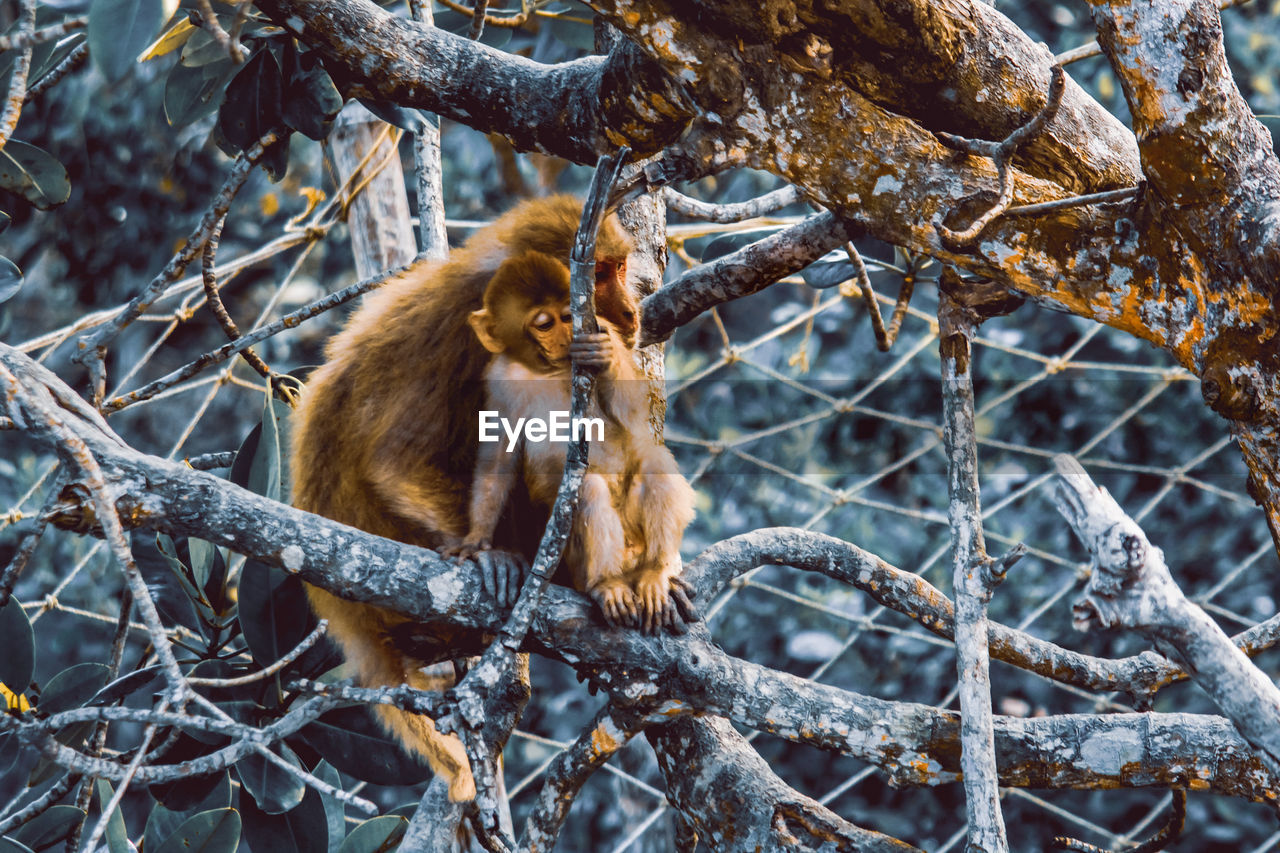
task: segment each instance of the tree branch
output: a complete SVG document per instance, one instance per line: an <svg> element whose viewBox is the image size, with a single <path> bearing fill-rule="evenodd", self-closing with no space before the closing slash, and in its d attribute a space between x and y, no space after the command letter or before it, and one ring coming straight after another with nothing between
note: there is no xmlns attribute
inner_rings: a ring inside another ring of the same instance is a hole
<svg viewBox="0 0 1280 853"><path fill-rule="evenodd" d="M643 154L653 153L676 138L693 115L683 94L663 71L625 40L606 57L589 57L551 67L392 15L368 0L259 0L258 7L307 44L322 52L331 71L358 83L373 97L433 112L483 131L504 134L516 148L554 154L584 164L624 144Z"/></svg>
<svg viewBox="0 0 1280 853"><path fill-rule="evenodd" d="M1218 624L1198 606L1188 600L1173 580L1160 549L1152 546L1139 526L1104 489L1097 487L1084 469L1071 456L1055 456L1057 472L1054 495L1056 505L1093 556L1093 571L1080 601L1073 608L1077 627L1084 630L1095 618L1103 629L1118 626L1136 630L1155 642L1162 652L1181 662L1194 680L1213 700L1274 771L1280 769L1280 689L1233 644Z"/></svg>

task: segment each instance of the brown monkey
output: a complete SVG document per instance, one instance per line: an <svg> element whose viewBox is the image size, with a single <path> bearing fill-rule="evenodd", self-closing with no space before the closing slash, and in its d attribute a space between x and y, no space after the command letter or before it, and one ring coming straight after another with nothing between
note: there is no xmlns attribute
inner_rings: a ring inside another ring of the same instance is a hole
<svg viewBox="0 0 1280 853"><path fill-rule="evenodd" d="M591 441L591 419L599 426L589 451L578 511L563 558L575 587L596 599L609 622L639 626L649 632L691 616L682 585L675 586L682 567L678 550L684 529L693 518L694 491L681 475L669 450L654 439L648 423L648 385L637 373L630 347L607 319L600 319L600 333L573 340L569 307L569 272L557 260L533 250L503 262L485 292L483 307L469 316L477 339L495 356L486 370L484 412L496 429L498 418L506 421L500 434L482 435L471 492L469 533L457 553L468 555L489 548L503 509L521 477L532 502L546 515L554 503L563 472L570 432L585 428ZM600 371L593 400L582 423L569 424L571 355ZM557 442L555 433L556 413L560 413L563 437ZM542 424L533 431L520 425Z"/></svg>
<svg viewBox="0 0 1280 853"><path fill-rule="evenodd" d="M491 357L468 327L470 313L480 308L486 286L505 259L534 249L567 263L582 208L574 199L562 196L524 202L475 235L446 262L420 263L370 296L327 350L328 361L313 374L296 414L292 448L292 498L295 505L372 533L433 549L459 544L468 528L467 511L477 445L476 416L483 394L483 373ZM312 605L342 649L361 683L367 686L409 684L426 690L438 687L420 671L423 664L479 651L480 638L433 631L439 647L433 652L418 642L411 657L396 640L397 632L413 627L409 619L391 610L340 599L318 588L307 588ZM460 741L439 734L430 719L383 705L376 710L384 727L450 781L450 797L458 802L474 797L474 782ZM637 333L636 301L625 285L626 259L632 244L612 216L603 223L597 241L597 299L600 312L626 339ZM518 592L522 565L501 550L478 555L486 590L506 602ZM517 525L502 525L494 535L499 548L526 550ZM527 506L515 505L508 514L529 526L541 524Z"/></svg>

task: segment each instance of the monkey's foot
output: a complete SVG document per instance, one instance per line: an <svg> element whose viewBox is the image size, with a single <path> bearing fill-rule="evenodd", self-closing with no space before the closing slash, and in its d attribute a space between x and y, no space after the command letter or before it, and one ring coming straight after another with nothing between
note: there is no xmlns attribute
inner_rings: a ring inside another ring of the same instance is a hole
<svg viewBox="0 0 1280 853"><path fill-rule="evenodd" d="M488 539L477 542L464 542L458 545L439 548L439 553L446 559L453 559L459 562L474 560L481 570L482 585L485 591L504 607L512 606L518 598L529 566L522 555L515 552L494 548Z"/></svg>
<svg viewBox="0 0 1280 853"><path fill-rule="evenodd" d="M488 539L473 542L465 541L458 544L439 548L438 552L442 558L454 560L460 562L474 558L480 553L488 551L492 548L492 544Z"/></svg>
<svg viewBox="0 0 1280 853"><path fill-rule="evenodd" d="M608 584L598 586L590 593L599 604L607 622L614 626L635 626L639 618L638 602L632 590L624 582L613 582Z"/></svg>
<svg viewBox="0 0 1280 853"><path fill-rule="evenodd" d="M474 557L481 570L482 584L485 590L503 607L513 606L519 597L530 566L521 553L498 549L490 549L479 553Z"/></svg>
<svg viewBox="0 0 1280 853"><path fill-rule="evenodd" d="M635 592L640 604L640 627L645 633L654 634L664 627L680 634L686 633L688 623L699 621L701 617L691 598L694 589L678 575L672 576L662 570L650 570L643 573L635 585Z"/></svg>

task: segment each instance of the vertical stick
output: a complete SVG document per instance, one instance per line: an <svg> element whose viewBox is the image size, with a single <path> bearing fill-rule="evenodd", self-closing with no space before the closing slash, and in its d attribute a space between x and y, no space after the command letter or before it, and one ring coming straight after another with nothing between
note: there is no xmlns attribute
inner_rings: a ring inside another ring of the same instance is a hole
<svg viewBox="0 0 1280 853"><path fill-rule="evenodd" d="M353 101L340 113L325 144L326 153L333 165L340 186L363 162L365 176L377 171L350 204L348 222L358 279L363 279L389 269L407 265L415 257L415 241L411 225L403 172L398 155L383 131L386 126L359 103ZM359 186L364 182L357 180L352 186Z"/></svg>
<svg viewBox="0 0 1280 853"><path fill-rule="evenodd" d="M948 509L954 556L955 634L961 717L962 771L966 794L969 831L967 850L971 853L1006 853L1008 847L1000 805L995 758L989 670L986 606L995 583L986 556L980 508L971 366L971 338L978 322L976 316L953 300L946 287L941 287L939 312L945 447L948 459Z"/></svg>
<svg viewBox="0 0 1280 853"><path fill-rule="evenodd" d="M426 116L414 137L415 174L417 187L419 248L418 257L422 259L445 260L448 255L448 242L445 221L440 143L441 137L438 115ZM417 21L427 26L433 26L432 2L421 0L409 0L411 15Z"/></svg>

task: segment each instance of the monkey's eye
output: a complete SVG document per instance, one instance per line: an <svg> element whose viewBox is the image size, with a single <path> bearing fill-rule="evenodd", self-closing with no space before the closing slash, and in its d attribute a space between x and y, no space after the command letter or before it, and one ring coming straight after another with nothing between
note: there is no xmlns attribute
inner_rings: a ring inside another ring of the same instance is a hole
<svg viewBox="0 0 1280 853"><path fill-rule="evenodd" d="M561 322L568 324L572 324L572 314L566 310L561 316Z"/></svg>
<svg viewBox="0 0 1280 853"><path fill-rule="evenodd" d="M534 317L532 322L535 329L544 332L548 331L554 326L555 318L547 312L541 312Z"/></svg>

